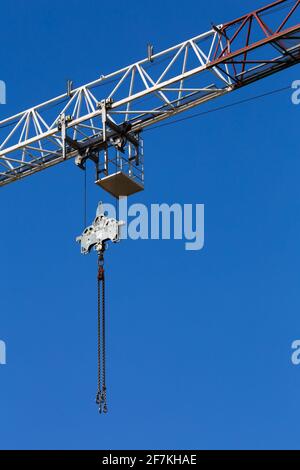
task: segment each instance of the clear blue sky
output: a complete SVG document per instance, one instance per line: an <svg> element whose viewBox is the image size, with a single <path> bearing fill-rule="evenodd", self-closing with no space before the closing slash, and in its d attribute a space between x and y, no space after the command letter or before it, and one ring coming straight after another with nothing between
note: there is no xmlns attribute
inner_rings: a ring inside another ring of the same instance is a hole
<svg viewBox="0 0 300 470"><path fill-rule="evenodd" d="M1 201L0 338L7 343L8 365L0 367L0 448L5 449L179 449L299 448L299 404L300 368L291 365L291 342L300 338L300 247L300 188L299 107L292 105L289 91L264 99L145 134L146 190L131 201L150 203L155 202L204 203L206 208L206 248L199 252L186 252L181 241L124 241L107 252L109 319L108 346L109 415L100 418L94 401L96 386L96 313L95 256L82 257L74 240L82 229L83 209L83 174L70 162L18 183L1 189ZM63 92L67 77L81 84L145 56L146 44L150 41L159 50L207 30L211 22L222 23L263 4L266 0L237 1L232 0L186 1L184 7L172 1L130 2L68 1L1 1L1 78L7 82L8 104L0 108L3 117ZM285 86L300 78L300 70L297 66L218 102L223 104ZM94 187L91 174L88 187L89 219L93 217L97 202L104 196Z"/></svg>

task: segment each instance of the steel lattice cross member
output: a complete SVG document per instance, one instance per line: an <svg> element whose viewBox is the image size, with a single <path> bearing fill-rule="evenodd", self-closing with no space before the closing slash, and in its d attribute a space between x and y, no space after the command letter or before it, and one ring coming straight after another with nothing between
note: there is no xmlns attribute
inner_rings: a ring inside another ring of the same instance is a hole
<svg viewBox="0 0 300 470"><path fill-rule="evenodd" d="M214 26L207 32L156 54L151 51L147 58L107 75L103 75L94 81L74 89L69 88L68 92L6 119L0 121L0 185L7 184L73 157L93 155L96 159L98 153L119 141L120 137L134 142L141 130L158 122L240 88L260 79L294 65L300 61L300 0L280 0L223 25Z"/></svg>

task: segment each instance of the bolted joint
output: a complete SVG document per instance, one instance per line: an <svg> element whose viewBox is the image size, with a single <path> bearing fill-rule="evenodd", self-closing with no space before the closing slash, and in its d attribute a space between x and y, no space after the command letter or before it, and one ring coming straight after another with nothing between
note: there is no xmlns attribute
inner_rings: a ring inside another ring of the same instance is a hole
<svg viewBox="0 0 300 470"><path fill-rule="evenodd" d="M101 101L97 103L97 107L100 109L110 109L113 103L113 99L112 98L108 98L108 99L101 100Z"/></svg>
<svg viewBox="0 0 300 470"><path fill-rule="evenodd" d="M70 123L73 119L74 118L70 115L67 115L61 114L58 119L57 122L58 130L60 131Z"/></svg>

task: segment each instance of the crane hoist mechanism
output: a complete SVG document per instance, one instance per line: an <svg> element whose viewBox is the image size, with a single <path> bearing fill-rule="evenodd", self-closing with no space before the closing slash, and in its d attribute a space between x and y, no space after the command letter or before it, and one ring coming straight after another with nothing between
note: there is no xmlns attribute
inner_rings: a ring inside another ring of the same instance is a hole
<svg viewBox="0 0 300 470"><path fill-rule="evenodd" d="M81 243L81 254L88 254L93 247L98 255L98 270L97 279L98 301L98 383L96 398L96 402L99 407L99 412L107 413L106 390L106 370L105 325L105 288L104 265L104 255L106 244L109 240L115 243L120 240L120 227L125 224L112 218L106 217L102 202L99 202L95 219L92 225L86 228L81 236L76 237L76 241Z"/></svg>
<svg viewBox="0 0 300 470"><path fill-rule="evenodd" d="M88 159L95 164L95 183L117 199L144 190L144 159L141 132L145 129L193 108L233 92L257 81L300 63L300 0L278 0L224 24L212 24L208 31L158 53L149 44L146 58L107 75L103 75L88 84L74 88L72 82L68 82L67 91L61 95L0 121L0 187L12 183L57 164L74 158L77 166L84 170ZM115 242L120 239L121 222L106 217L100 204L93 224L77 239L81 244L81 252L87 254L94 247L98 255L98 388L96 400L100 411L107 411L106 396L104 251L109 241Z"/></svg>

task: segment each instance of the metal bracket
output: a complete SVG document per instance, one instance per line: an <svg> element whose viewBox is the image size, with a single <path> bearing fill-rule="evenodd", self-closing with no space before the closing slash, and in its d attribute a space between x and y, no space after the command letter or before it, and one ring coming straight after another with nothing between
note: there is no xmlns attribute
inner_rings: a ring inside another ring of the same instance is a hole
<svg viewBox="0 0 300 470"><path fill-rule="evenodd" d="M147 48L147 52L148 60L149 62L153 62L154 48L153 44L149 43L148 42Z"/></svg>
<svg viewBox="0 0 300 470"><path fill-rule="evenodd" d="M62 143L62 150L63 158L65 161L66 157L66 149L67 133L67 129L68 123L72 121L72 116L66 116L64 113L60 115L59 118L57 122L58 130L61 131Z"/></svg>
<svg viewBox="0 0 300 470"><path fill-rule="evenodd" d="M78 152L77 156L75 158L75 163L80 169L85 170L85 164L87 159L91 159L97 165L99 160L98 153L99 152L91 150L89 146L88 147L66 135L66 141L69 146Z"/></svg>
<svg viewBox="0 0 300 470"><path fill-rule="evenodd" d="M79 153L75 159L75 164L80 168L84 170L85 168L85 163L87 159L92 159L96 165L99 159L97 151L92 151L89 146L84 145L76 140L73 139L67 135L67 131L68 123L72 121L72 116L66 116L62 114L59 119L57 123L58 125L58 129L61 131L63 148L63 158L66 159L66 150L67 144L71 148L77 151Z"/></svg>
<svg viewBox="0 0 300 470"><path fill-rule="evenodd" d="M59 131L61 131L63 146L63 157L65 160L67 152L71 149L75 150L78 154L75 158L75 164L84 171L86 160L90 159L95 163L97 176L98 178L98 172L99 152L104 151L104 156L105 166L103 171L107 177L108 173L108 147L114 147L123 154L125 151L125 145L129 142L136 147L136 156L139 152L139 140L136 133L131 132L132 125L126 121L120 125L117 124L112 120L107 111L111 108L113 101L111 98L97 103L102 112L102 121L103 129L99 136L90 138L82 142L74 139L67 135L68 123L72 121L72 116L66 116L62 113L57 122Z"/></svg>
<svg viewBox="0 0 300 470"><path fill-rule="evenodd" d="M122 221L118 221L115 219L106 217L104 211L102 202L99 202L95 218L93 224L89 226L84 230L83 234L77 237L76 240L77 242L81 243L81 254L87 254L94 248L97 252L101 252L103 250L105 242L110 240L115 243L120 241L121 233L121 228L125 223Z"/></svg>
<svg viewBox="0 0 300 470"><path fill-rule="evenodd" d="M72 96L73 86L73 81L71 80L67 80L67 94L70 98Z"/></svg>

